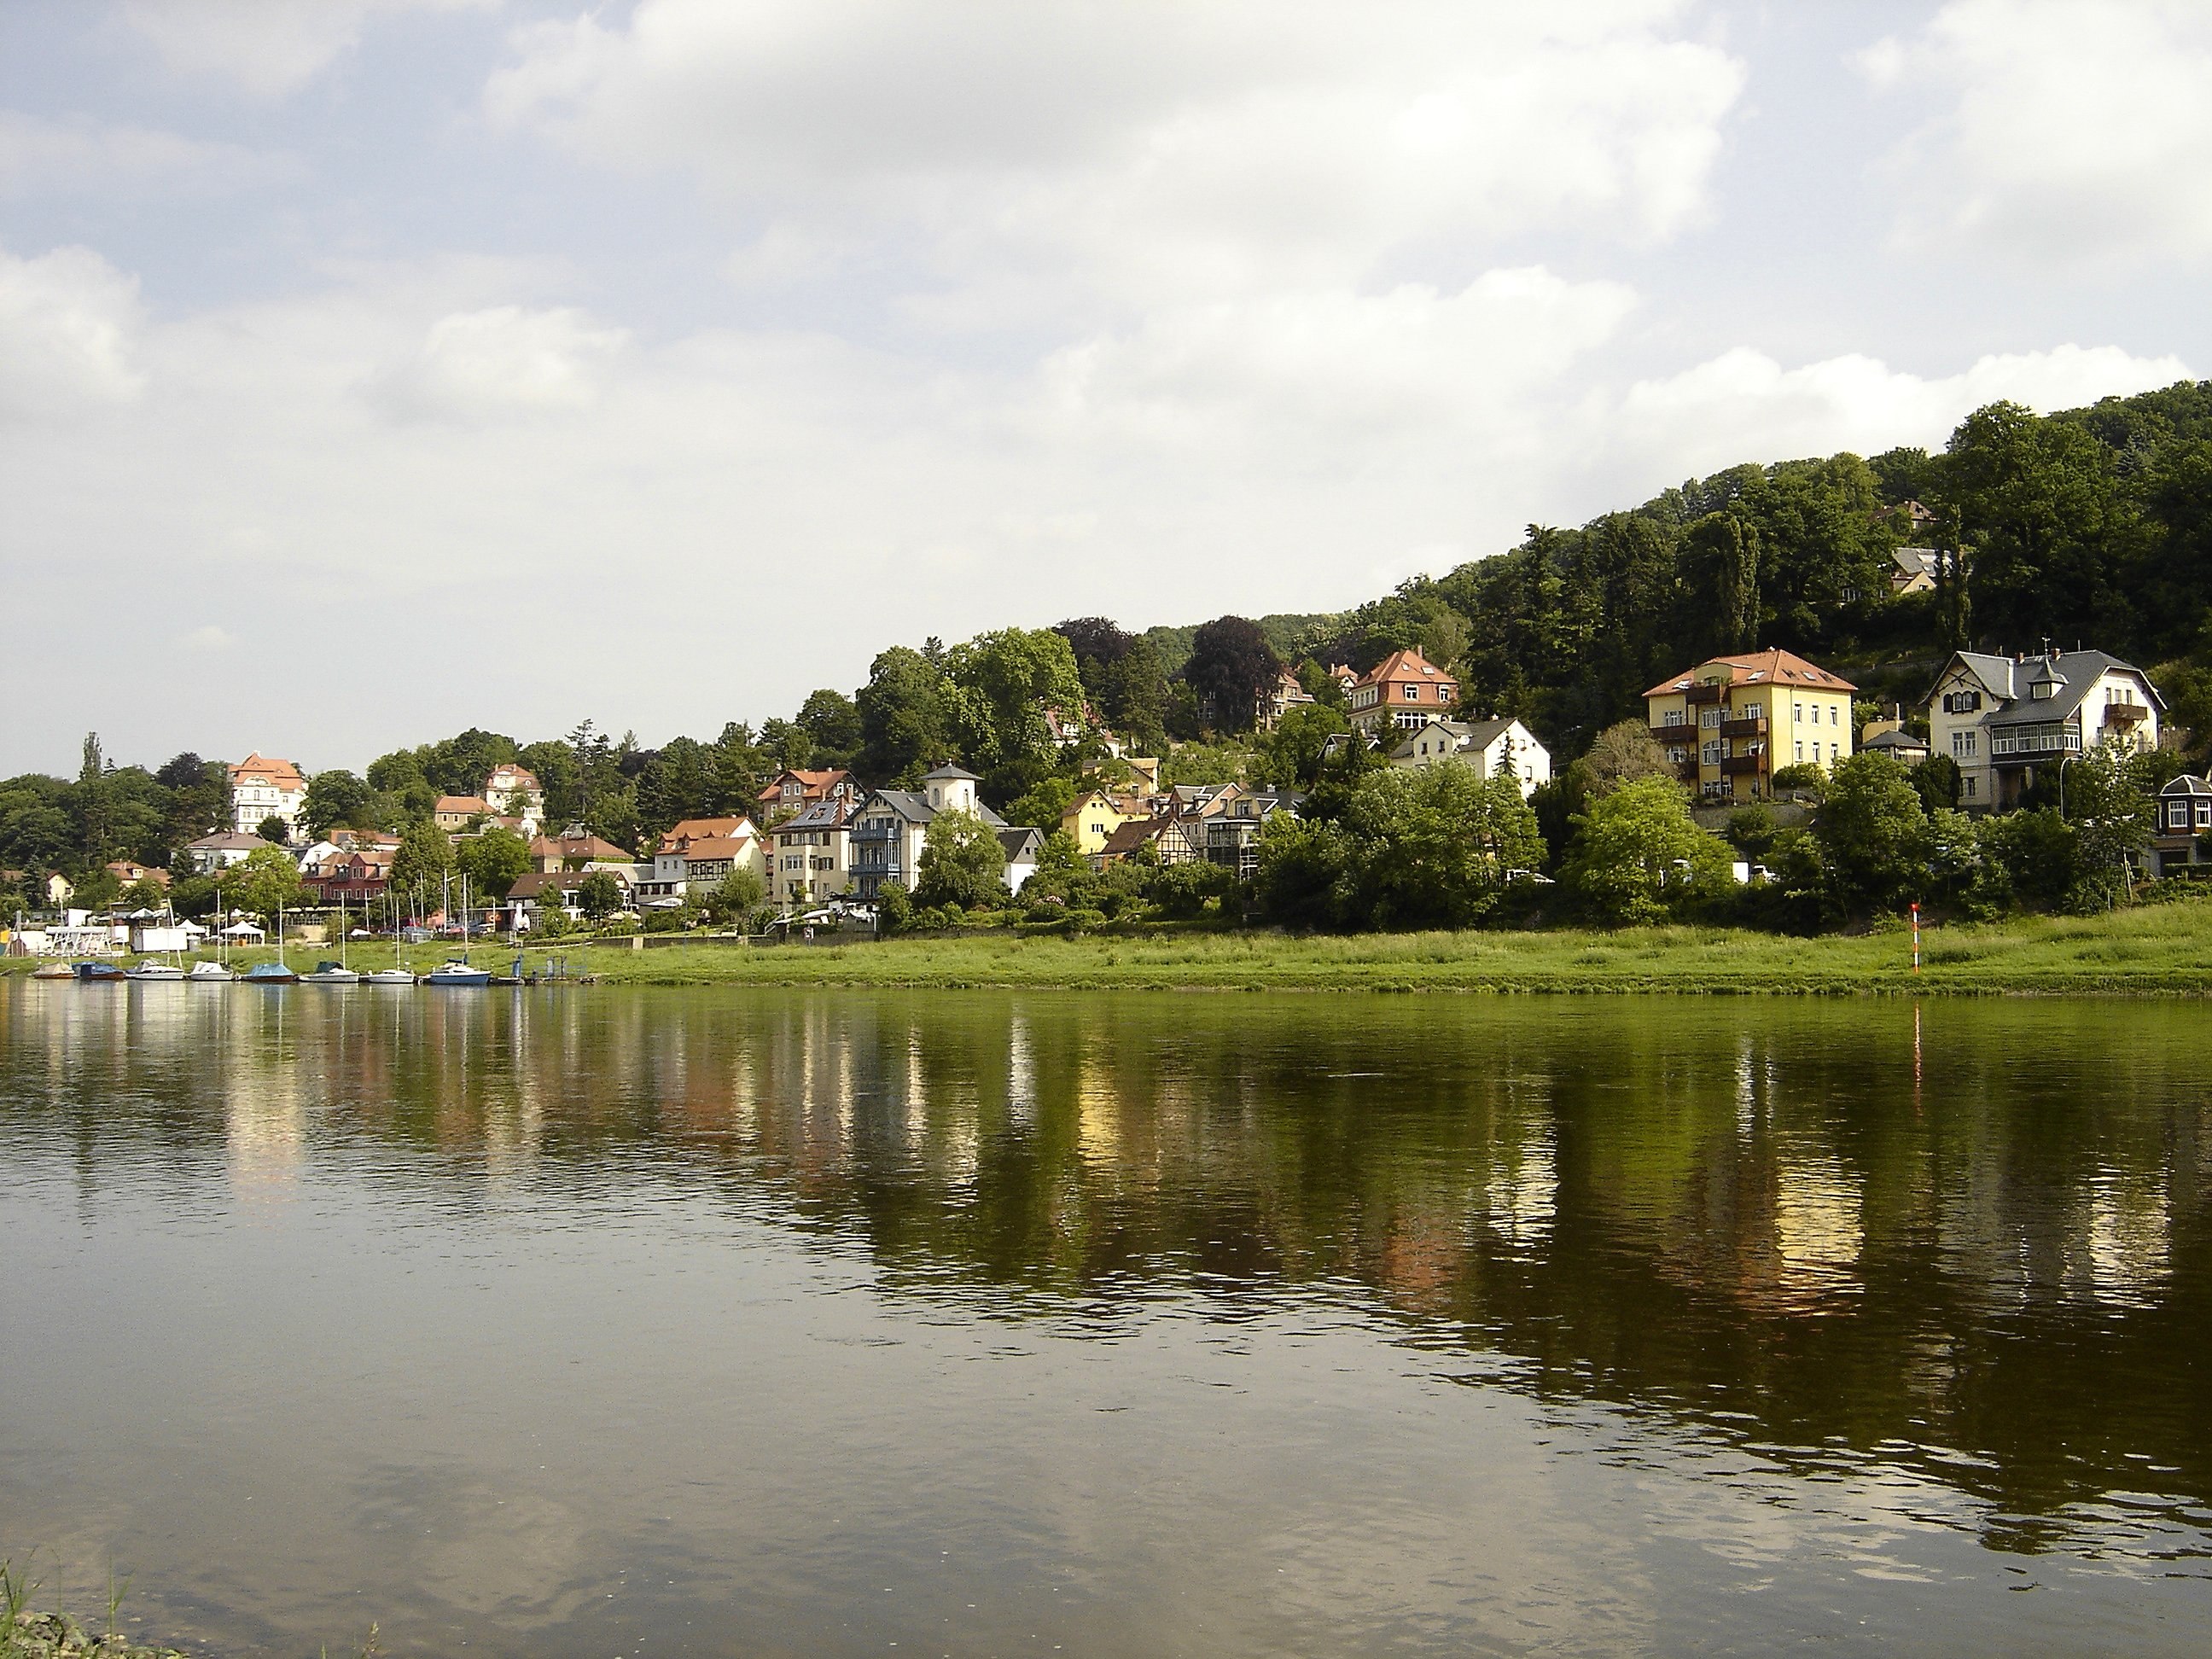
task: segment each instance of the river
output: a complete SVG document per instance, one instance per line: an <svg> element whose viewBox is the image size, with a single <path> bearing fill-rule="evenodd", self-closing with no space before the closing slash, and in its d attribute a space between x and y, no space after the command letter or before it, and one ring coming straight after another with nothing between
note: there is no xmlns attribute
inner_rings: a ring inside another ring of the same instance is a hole
<svg viewBox="0 0 2212 1659"><path fill-rule="evenodd" d="M1680 1000L570 989L482 992L52 983L0 981L0 1553L33 1558L41 1597L99 1617L112 1565L136 1630L220 1656L353 1654L374 1621L385 1655L1757 1653L1811 1642L1851 1650L2201 1652L2211 1622L2212 1060L2201 1005L2158 1001Z"/></svg>

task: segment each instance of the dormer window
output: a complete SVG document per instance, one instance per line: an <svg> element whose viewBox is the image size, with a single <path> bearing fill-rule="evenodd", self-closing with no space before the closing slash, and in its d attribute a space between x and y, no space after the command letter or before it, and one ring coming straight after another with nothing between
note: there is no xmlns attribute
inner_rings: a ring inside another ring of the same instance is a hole
<svg viewBox="0 0 2212 1659"><path fill-rule="evenodd" d="M2048 680L2039 680L2033 683L2031 688L2031 698L2037 700L2047 700L2054 695L2056 688L2054 684Z"/></svg>

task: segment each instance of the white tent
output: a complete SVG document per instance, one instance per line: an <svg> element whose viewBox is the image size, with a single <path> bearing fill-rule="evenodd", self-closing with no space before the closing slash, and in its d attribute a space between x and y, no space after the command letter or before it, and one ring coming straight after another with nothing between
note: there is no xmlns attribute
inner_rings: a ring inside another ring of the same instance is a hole
<svg viewBox="0 0 2212 1659"><path fill-rule="evenodd" d="M234 939L258 939L265 937L264 930L251 922L240 921L222 930L223 936Z"/></svg>

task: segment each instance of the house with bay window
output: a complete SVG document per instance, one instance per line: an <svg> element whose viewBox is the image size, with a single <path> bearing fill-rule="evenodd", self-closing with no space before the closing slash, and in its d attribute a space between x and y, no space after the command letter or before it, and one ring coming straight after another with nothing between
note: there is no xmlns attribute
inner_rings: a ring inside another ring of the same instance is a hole
<svg viewBox="0 0 2212 1659"><path fill-rule="evenodd" d="M1932 686L1928 701L1931 749L1954 760L1960 773L1960 805L1970 810L2010 810L2039 775L2056 774L2067 762L2103 744L2128 752L2156 748L2164 702L2143 671L2100 651L2052 649L2033 655L1955 652Z"/></svg>

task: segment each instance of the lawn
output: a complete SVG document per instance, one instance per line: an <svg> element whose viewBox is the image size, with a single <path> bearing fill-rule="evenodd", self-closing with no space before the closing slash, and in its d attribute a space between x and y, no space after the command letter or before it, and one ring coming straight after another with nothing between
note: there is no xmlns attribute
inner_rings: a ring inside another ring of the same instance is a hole
<svg viewBox="0 0 2212 1659"><path fill-rule="evenodd" d="M1680 926L1605 932L1565 930L1293 938L1264 932L1104 933L1086 937L1024 936L1002 929L835 945L684 944L631 951L624 941L526 949L525 970L535 972L550 954L607 982L1167 989L1738 994L2212 992L2212 900L2152 905L2092 918L2018 918L1989 925L1931 927L1923 933L1923 971L1914 975L1905 929L1797 938L1737 929ZM348 957L357 970L391 965L395 951L385 943L355 945ZM471 953L477 964L507 972L514 951L480 943ZM448 952L443 945L410 949L410 965L424 971ZM322 947L289 951L295 968L311 967ZM35 964L18 959L0 963L0 970L25 974ZM239 966L270 953L240 953Z"/></svg>

